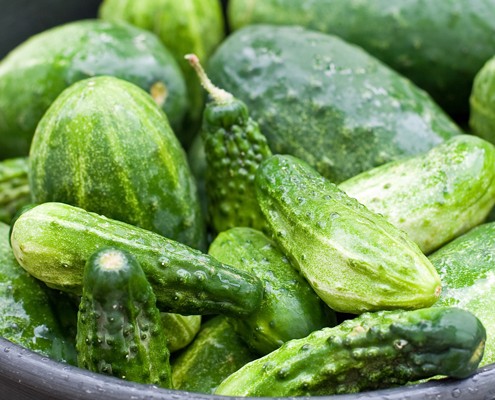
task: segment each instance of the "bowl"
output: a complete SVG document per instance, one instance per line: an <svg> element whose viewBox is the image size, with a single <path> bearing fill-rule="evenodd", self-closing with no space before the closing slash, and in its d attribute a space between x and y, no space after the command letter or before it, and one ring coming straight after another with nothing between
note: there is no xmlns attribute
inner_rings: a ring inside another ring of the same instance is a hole
<svg viewBox="0 0 495 400"><path fill-rule="evenodd" d="M194 400L226 400L234 398L158 388L152 385L145 385L95 373L49 359L0 337L0 398L20 400L120 400L124 399L141 400ZM20 0L14 1L0 0L0 25L3 33L0 37L0 60L12 49L30 36L56 25L74 20L95 17L101 0L70 1L66 0ZM469 400L495 400L495 363L481 368L468 378L460 380L444 378L423 383L355 394L328 396L319 396L318 400L442 400L446 399Z"/></svg>

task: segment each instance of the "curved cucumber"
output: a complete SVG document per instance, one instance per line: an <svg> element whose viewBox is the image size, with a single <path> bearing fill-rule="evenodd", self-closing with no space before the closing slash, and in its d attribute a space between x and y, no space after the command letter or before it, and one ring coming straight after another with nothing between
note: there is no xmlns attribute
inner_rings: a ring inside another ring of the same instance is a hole
<svg viewBox="0 0 495 400"><path fill-rule="evenodd" d="M461 309L445 307L433 307L412 311L384 311L363 314L334 327L317 331L305 338L293 340L266 356L249 363L231 375L218 386L214 394L231 396L282 397L352 393L404 384L408 382L437 375L445 375L458 378L467 377L475 371L482 357L486 334L483 325L473 314Z"/></svg>
<svg viewBox="0 0 495 400"><path fill-rule="evenodd" d="M258 201L265 216L274 239L296 268L300 270L318 295L334 310L348 313L403 308L419 308L431 305L437 300L441 290L440 278L431 263L415 243L383 217L370 211L319 174L306 163L292 156L276 155L264 161L258 169L255 181Z"/></svg>
<svg viewBox="0 0 495 400"><path fill-rule="evenodd" d="M402 230L427 254L484 221L495 203L495 148L491 143L472 135L459 135L437 146L425 154L393 162L362 173L340 184L339 188L374 212L381 214L390 222Z"/></svg>
<svg viewBox="0 0 495 400"><path fill-rule="evenodd" d="M156 297L141 267L133 256L117 248L100 248L89 257L84 271L82 296L78 314L77 335L78 366L95 372L104 373L135 382L155 384L164 387L171 387L171 368L169 360L170 353L167 347L167 339L161 325L160 312L156 306Z"/></svg>
<svg viewBox="0 0 495 400"><path fill-rule="evenodd" d="M92 213L76 207L61 203L44 203L28 210L19 216L12 228L11 243L16 258L27 271L50 286L68 292L82 294L83 269L90 255L102 247L117 247L132 254L138 260L155 292L159 308L163 311L185 314L196 314L223 313L233 315L246 315L255 311L261 302L263 289L260 280L251 275L221 263L212 257L199 251L150 231Z"/></svg>

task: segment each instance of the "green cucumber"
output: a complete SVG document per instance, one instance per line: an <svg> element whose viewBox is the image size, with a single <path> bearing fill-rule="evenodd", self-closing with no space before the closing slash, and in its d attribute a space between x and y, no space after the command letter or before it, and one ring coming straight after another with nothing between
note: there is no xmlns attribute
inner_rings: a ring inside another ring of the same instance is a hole
<svg viewBox="0 0 495 400"><path fill-rule="evenodd" d="M207 60L213 51L225 36L224 18L219 0L141 0L137 2L133 0L104 0L101 4L99 10L100 18L111 21L125 21L139 27L155 33L175 58L184 76L187 89L190 107L181 128L179 137L184 146L188 147L200 126L202 113L205 99L202 90L184 57L188 53L194 52L203 60Z"/></svg>
<svg viewBox="0 0 495 400"><path fill-rule="evenodd" d="M199 251L150 231L96 214L88 212L80 208L61 203L48 202L34 207L21 214L12 227L11 242L15 256L23 268L49 286L70 293L81 294L84 267L91 254L101 247L117 247L132 254L138 260L155 292L160 311L184 314L197 314L222 313L238 316L248 315L256 310L260 304L263 293L262 285L258 278L221 263L212 257Z"/></svg>
<svg viewBox="0 0 495 400"><path fill-rule="evenodd" d="M82 296L78 312L77 333L78 366L94 372L109 374L127 380L141 383L154 384L168 389L171 385L170 353L167 347L167 339L161 324L161 316L156 304L156 297L138 261L130 254L118 248L101 248L89 257L84 271Z"/></svg>
<svg viewBox="0 0 495 400"><path fill-rule="evenodd" d="M0 306L2 311L0 315L0 336L16 344L58 361L76 365L76 354L74 340L65 335L55 311L52 306L50 289L30 275L19 265L15 258L9 242L9 234L10 228L7 224L0 222Z"/></svg>
<svg viewBox="0 0 495 400"><path fill-rule="evenodd" d="M470 114L469 125L473 133L495 144L495 56L493 56L480 68L475 77L470 97Z"/></svg>
<svg viewBox="0 0 495 400"><path fill-rule="evenodd" d="M257 358L247 345L237 334L225 316L214 316L203 324L200 331L194 341L172 361L172 377L173 387L178 390L208 394L212 394L220 383L230 375L249 362Z"/></svg>
<svg viewBox="0 0 495 400"><path fill-rule="evenodd" d="M495 148L491 143L472 135L459 135L435 147L427 153L402 160L395 161L362 173L340 184L339 188L374 212L381 214L390 222L402 230L427 254L484 221L495 203Z"/></svg>
<svg viewBox="0 0 495 400"><path fill-rule="evenodd" d="M484 355L480 365L487 365L495 362L495 311L492 305L492 300L495 296L495 222L479 225L445 245L428 257L437 270L442 280L443 288L441 295L435 306L454 306L462 308L471 312L478 317L483 324L487 332Z"/></svg>
<svg viewBox="0 0 495 400"><path fill-rule="evenodd" d="M424 152L461 131L426 93L361 49L334 36L291 26L252 25L236 31L221 44L209 61L207 69L212 82L246 103L251 115L259 124L273 153L290 154L304 160L333 182L338 183L359 173L390 161Z"/></svg>
<svg viewBox="0 0 495 400"><path fill-rule="evenodd" d="M18 157L0 161L0 222L10 223L16 212L24 206L31 202L31 194L28 179L28 157Z"/></svg>
<svg viewBox="0 0 495 400"><path fill-rule="evenodd" d="M259 231L246 227L235 227L220 233L211 244L208 253L220 261L257 276L263 283L265 289L262 302L258 310L246 318L232 318L231 322L239 335L253 349L260 355L264 355L278 348L284 343L292 339L308 336L312 331L336 324L336 316L319 298L308 283L290 263L275 243Z"/></svg>
<svg viewBox="0 0 495 400"><path fill-rule="evenodd" d="M214 231L218 233L237 226L248 226L263 231L266 227L266 223L255 197L254 178L257 169L262 160L272 155L265 136L260 132L258 124L250 116L245 103L235 98L229 93L213 85L204 71L197 56L193 54L185 56L197 73L202 85L206 89L212 100L207 103L203 115L203 124L200 132L206 158L205 185L210 223Z"/></svg>
<svg viewBox="0 0 495 400"><path fill-rule="evenodd" d="M367 311L402 308L407 309L431 306L437 299L441 290L440 278L429 260L406 234L394 226L382 216L371 211L341 190L305 162L289 155L275 155L263 162L258 169L255 180L257 197L273 238L294 265L305 277L318 295L335 311L358 314Z"/></svg>
<svg viewBox="0 0 495 400"><path fill-rule="evenodd" d="M400 310L366 313L332 328L326 328L315 332L305 338L292 340L268 355L247 364L224 380L218 387L214 394L231 396L284 397L351 393L400 385L423 378L444 375L456 378L464 378L475 372L482 357L486 334L483 325L474 315L462 309L446 307L431 307L417 310L407 311Z"/></svg>
<svg viewBox="0 0 495 400"><path fill-rule="evenodd" d="M170 126L166 116L147 93L132 83L112 76L99 76L77 82L62 92L52 104L40 121L33 138L29 158L29 180L33 201L39 203L54 201L73 205L156 232L192 247L204 250L206 245L204 220L202 216L195 182L189 167L186 155Z"/></svg>
<svg viewBox="0 0 495 400"><path fill-rule="evenodd" d="M50 105L65 88L82 79L100 75L111 75L130 81L154 96L156 101L166 113L174 130L179 130L188 106L185 82L177 62L155 35L142 29L126 24L120 24L97 20L80 20L58 26L33 36L13 50L0 63L0 159L27 155L34 132L39 121Z"/></svg>
<svg viewBox="0 0 495 400"><path fill-rule="evenodd" d="M171 353L182 349L192 342L199 331L201 326L201 315L183 315L175 313L161 313L162 326L167 338L167 346Z"/></svg>
<svg viewBox="0 0 495 400"><path fill-rule="evenodd" d="M265 23L283 25L296 25L338 36L347 41L361 47L414 82L429 93L451 116L463 121L468 115L469 108L468 99L474 77L485 61L493 55L495 50L495 2L491 0L443 0L439 1L405 0L396 1L384 0L363 1L359 0L230 0L229 4L228 17L230 28L237 29L248 24Z"/></svg>

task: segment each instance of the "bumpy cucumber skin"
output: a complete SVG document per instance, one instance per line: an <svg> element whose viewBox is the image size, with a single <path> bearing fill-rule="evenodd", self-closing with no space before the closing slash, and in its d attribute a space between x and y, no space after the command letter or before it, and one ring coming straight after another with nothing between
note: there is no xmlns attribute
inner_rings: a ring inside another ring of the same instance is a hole
<svg viewBox="0 0 495 400"><path fill-rule="evenodd" d="M161 313L162 326L167 338L167 346L171 353L179 350L185 347L194 340L194 338L199 331L201 326L201 321L202 319L200 315L184 315L173 313Z"/></svg>
<svg viewBox="0 0 495 400"><path fill-rule="evenodd" d="M437 272L416 244L383 217L370 211L315 171L305 162L289 155L275 155L263 162L258 169L255 181L257 197L274 239L296 268L300 270L318 295L335 311L359 314L365 311L403 308L410 309L430 306L437 300L441 289L441 283Z"/></svg>
<svg viewBox="0 0 495 400"><path fill-rule="evenodd" d="M0 161L0 222L2 222L10 224L11 220L19 209L31 202L31 196L28 179L28 157L17 157Z"/></svg>
<svg viewBox="0 0 495 400"><path fill-rule="evenodd" d="M208 71L212 82L246 103L251 115L258 122L273 153L294 155L306 161L334 183L338 183L368 169L405 156L424 152L461 131L427 94L358 47L348 44L337 37L296 27L282 27L253 24L235 32L223 42L209 60Z"/></svg>
<svg viewBox="0 0 495 400"><path fill-rule="evenodd" d="M246 318L234 318L230 320L241 338L260 355L265 355L276 349L289 340L307 336L313 331L336 324L336 315L319 298L308 283L290 263L278 248L276 244L261 232L251 228L243 227L236 227L220 233L210 245L209 254L220 261L257 276L263 282L265 290L263 300L258 310Z"/></svg>
<svg viewBox="0 0 495 400"><path fill-rule="evenodd" d="M91 254L101 247L118 247L132 254L138 260L155 292L158 306L161 311L195 315L218 313L240 316L247 315L255 311L260 304L263 293L262 283L256 277L221 263L212 257L199 251L150 231L140 228L65 204L51 202L38 205L25 212L16 220L12 229L11 242L15 256L23 268L51 287L70 293L81 294L84 267Z"/></svg>
<svg viewBox="0 0 495 400"><path fill-rule="evenodd" d="M2 311L0 315L0 336L10 341L55 360L76 365L75 341L65 336L51 302L49 289L25 271L18 263L15 258L9 243L9 234L10 228L7 224L0 222L0 306Z"/></svg>
<svg viewBox="0 0 495 400"><path fill-rule="evenodd" d="M52 104L39 123L32 141L29 159L29 180L33 201L38 203L54 201L70 204L156 232L195 248L205 250L206 244L205 225L200 206L195 182L188 164L186 155L170 126L166 116L149 95L132 83L110 76L100 76L80 81L65 90Z"/></svg>
<svg viewBox="0 0 495 400"><path fill-rule="evenodd" d="M305 338L292 340L268 355L247 364L222 382L214 394L234 396L273 396L280 397L352 393L404 384L408 382L437 375L445 375L457 378L465 378L475 371L482 357L486 332L480 321L472 314L462 309L446 307L433 307L410 311L381 311L373 313L365 313L354 319L347 320L338 326L317 331Z"/></svg>
<svg viewBox="0 0 495 400"><path fill-rule="evenodd" d="M483 324L487 332L487 336L484 354L480 365L487 365L495 362L495 311L492 305L492 301L495 295L495 222L481 224L450 242L431 254L429 258L441 277L443 288L441 296L434 306L455 306L469 311L478 317Z"/></svg>
<svg viewBox="0 0 495 400"><path fill-rule="evenodd" d="M362 173L340 184L339 188L374 212L381 214L390 222L402 230L427 254L484 221L495 203L495 148L491 143L472 135L458 135L441 144L424 154L390 163Z"/></svg>
<svg viewBox="0 0 495 400"><path fill-rule="evenodd" d="M124 251L112 247L100 249L89 257L84 271L82 296L78 314L77 333L78 366L95 372L104 373L135 382L154 384L167 388L171 387L171 378L170 353L167 347L167 339L162 328L160 312L156 306L156 296L136 258ZM111 261L104 261L106 257Z"/></svg>
<svg viewBox="0 0 495 400"><path fill-rule="evenodd" d="M495 144L495 56L487 61L478 72L475 77L470 98L470 114L469 125L473 133Z"/></svg>
<svg viewBox="0 0 495 400"><path fill-rule="evenodd" d="M218 233L237 226L246 226L261 230L266 230L266 222L255 198L254 180L256 171L262 161L272 155L265 136L260 132L257 122L252 119L245 104L241 100L234 99L227 103L221 103L211 102L206 105L201 132L207 166L205 177L206 192L210 223L214 231Z"/></svg>
<svg viewBox="0 0 495 400"><path fill-rule="evenodd" d="M238 29L247 24L262 23L284 25L295 24L341 37L348 42L356 44L410 79L429 93L451 115L463 121L468 115L468 99L474 77L485 61L493 55L495 30L495 8L492 0L444 0L440 1L404 0L393 2L386 0L365 1L357 0L231 0L229 4L228 14L231 28Z"/></svg>
<svg viewBox="0 0 495 400"><path fill-rule="evenodd" d="M0 64L0 159L27 155L34 132L39 121L50 105L63 90L77 81L94 76L109 75L130 81L150 93L154 84L165 84L166 94L164 99L157 98L168 117L174 130L179 129L188 106L186 86L177 62L156 36L142 29L133 26L98 20L85 20L72 22L50 29L32 37L5 57Z"/></svg>
<svg viewBox="0 0 495 400"><path fill-rule="evenodd" d="M178 390L182 390L199 393L212 394L220 383L230 375L249 362L254 360L258 357L237 334L225 316L214 316L203 324L200 331L194 341L172 361L172 375L173 387Z"/></svg>
<svg viewBox="0 0 495 400"><path fill-rule="evenodd" d="M224 20L219 0L142 0L138 2L131 0L104 0L101 5L99 11L100 18L111 21L125 21L152 32L156 34L174 56L183 74L187 89L190 107L178 135L183 145L188 148L200 127L202 113L205 101L204 92L184 56L189 53L195 53L201 60L206 61L213 51L225 36Z"/></svg>

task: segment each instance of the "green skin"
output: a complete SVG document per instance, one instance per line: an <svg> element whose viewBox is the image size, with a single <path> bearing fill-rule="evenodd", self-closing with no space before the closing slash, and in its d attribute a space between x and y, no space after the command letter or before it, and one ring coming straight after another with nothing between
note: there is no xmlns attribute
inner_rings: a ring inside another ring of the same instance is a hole
<svg viewBox="0 0 495 400"><path fill-rule="evenodd" d="M0 161L0 221L9 224L17 211L27 204L31 202L31 195L28 180L28 157L19 157Z"/></svg>
<svg viewBox="0 0 495 400"><path fill-rule="evenodd" d="M265 23L282 25L297 24L307 28L339 36L348 42L354 43L410 79L430 94L452 116L460 120L467 119L469 108L468 100L474 77L486 60L493 56L495 29L495 2L491 0L446 0L438 1L404 0L399 1L381 0L368 1L354 0L229 0L228 18L231 29L238 29L246 24Z"/></svg>
<svg viewBox="0 0 495 400"><path fill-rule="evenodd" d="M292 339L305 337L313 331L336 324L336 316L319 298L308 283L288 261L278 248L275 243L261 232L251 228L243 227L236 227L220 233L210 245L209 254L220 261L257 276L263 283L265 289L263 300L258 310L246 318L232 318L231 322L240 336L245 340L247 344L259 354L263 356L278 348L284 343Z"/></svg>
<svg viewBox="0 0 495 400"><path fill-rule="evenodd" d="M191 343L200 329L202 319L200 315L186 315L186 316L175 313L162 313L161 316L163 329L167 338L167 346L170 352L175 352L185 347L190 343Z"/></svg>
<svg viewBox="0 0 495 400"><path fill-rule="evenodd" d="M473 133L495 144L495 56L493 56L479 71L475 77L470 98L470 116L469 125Z"/></svg>
<svg viewBox="0 0 495 400"><path fill-rule="evenodd" d="M174 130L179 130L188 107L186 87L180 69L172 55L154 35L136 27L97 20L86 20L73 22L53 28L32 37L15 49L0 62L0 159L27 155L34 132L39 121L50 105L65 88L78 81L89 77L101 75L111 75L130 81L150 93L154 84L165 85L166 96L161 98L160 90L156 99L166 113Z"/></svg>
<svg viewBox="0 0 495 400"><path fill-rule="evenodd" d="M203 123L201 134L206 160L205 184L210 222L215 232L221 232L237 226L246 226L261 230L266 230L266 223L255 197L254 180L256 171L262 161L272 155L264 135L260 132L258 124L250 117L246 106L242 101L234 99L224 102L211 101L207 104L204 112Z"/></svg>
<svg viewBox="0 0 495 400"><path fill-rule="evenodd" d="M444 290L435 306L455 306L470 311L480 319L487 331L487 336L484 354L480 365L487 365L495 362L495 311L491 302L495 295L495 222L490 222L478 226L447 244L428 257L437 270L442 280Z"/></svg>
<svg viewBox="0 0 495 400"><path fill-rule="evenodd" d="M437 375L445 375L457 378L465 378L475 371L481 359L486 335L484 327L474 315L462 309L445 307L432 307L410 311L384 311L363 314L354 319L348 320L337 326L316 331L305 338L293 340L266 356L247 364L222 382L214 393L218 395L237 396L282 397L340 394L385 388Z"/></svg>
<svg viewBox="0 0 495 400"><path fill-rule="evenodd" d="M137 2L132 0L104 0L101 5L99 11L100 18L110 21L125 21L137 26L155 33L170 51L176 60L184 76L188 92L190 107L179 135L182 143L188 148L200 126L201 118L205 100L203 91L194 74L183 55L193 52L198 55L202 60L206 61L213 51L224 38L225 34L224 20L219 0L141 0Z"/></svg>
<svg viewBox="0 0 495 400"><path fill-rule="evenodd" d="M250 314L259 307L263 293L262 283L256 277L221 263L212 257L199 251L150 231L96 214L67 204L50 202L38 205L24 212L17 218L12 229L11 242L17 260L26 270L49 286L70 293L81 294L84 267L89 257L98 249L104 247L118 247L132 254L137 259L144 271L157 297L157 303L161 311L194 315L222 313L235 316L244 316Z"/></svg>
<svg viewBox="0 0 495 400"><path fill-rule="evenodd" d="M318 295L335 311L357 314L367 311L402 308L409 309L431 306L437 299L441 289L440 277L428 259L414 242L382 216L371 211L319 174L305 162L289 155L276 155L264 161L258 169L255 180L257 199L269 225L270 231L275 241L290 259L292 263L305 277Z"/></svg>
<svg viewBox="0 0 495 400"><path fill-rule="evenodd" d="M51 305L51 300L49 289L22 269L16 260L9 243L9 233L10 227L6 224L0 222L0 307L2 311L0 315L0 336L14 343L58 361L76 364L75 344L70 339L65 337L61 328L58 318Z"/></svg>
<svg viewBox="0 0 495 400"><path fill-rule="evenodd" d="M171 378L170 353L167 347L167 338L162 327L160 312L156 306L156 300L153 290L137 260L127 252L117 248L101 248L90 256L85 267L83 281L83 291L78 313L77 336L78 366L94 372L109 374L123 379L140 383L153 384L167 388L171 388Z"/></svg>
<svg viewBox="0 0 495 400"><path fill-rule="evenodd" d="M33 201L37 203L52 201L62 202L73 205L156 232L192 247L204 250L206 246L206 233L195 182L187 162L187 157L169 124L166 116L149 95L132 83L111 76L100 76L79 81L65 90L52 104L39 123L32 141L29 160L29 180Z"/></svg>
<svg viewBox="0 0 495 400"><path fill-rule="evenodd" d="M252 352L244 341L238 336L225 316L215 316L203 324L200 331L193 342L172 361L172 380L174 389L199 393L212 394L220 383L230 375L249 362L254 360L258 357Z"/></svg>
<svg viewBox="0 0 495 400"><path fill-rule="evenodd" d="M340 184L339 188L374 212L381 214L390 222L406 233L420 248L425 254L429 254L444 244L484 221L495 203L495 148L491 143L472 135L459 135L433 148L427 153L387 164L362 173Z"/></svg>
<svg viewBox="0 0 495 400"><path fill-rule="evenodd" d="M209 60L208 71L213 82L246 103L252 118L257 121L273 153L294 155L304 160L333 182L338 183L371 168L399 158L424 152L461 131L425 92L360 49L332 36L298 27L254 25L235 32L226 39Z"/></svg>

